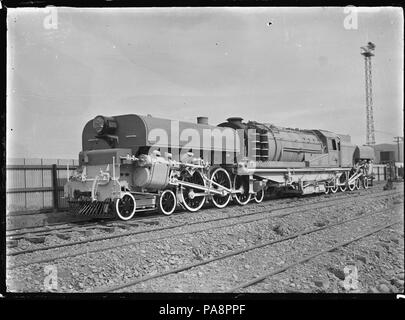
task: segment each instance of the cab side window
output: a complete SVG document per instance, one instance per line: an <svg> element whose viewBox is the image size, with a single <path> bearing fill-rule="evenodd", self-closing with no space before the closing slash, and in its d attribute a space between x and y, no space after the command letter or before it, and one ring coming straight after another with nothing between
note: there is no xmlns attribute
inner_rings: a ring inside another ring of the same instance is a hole
<svg viewBox="0 0 405 320"><path fill-rule="evenodd" d="M337 147L336 140L334 139L331 140L332 144L332 150L337 150Z"/></svg>

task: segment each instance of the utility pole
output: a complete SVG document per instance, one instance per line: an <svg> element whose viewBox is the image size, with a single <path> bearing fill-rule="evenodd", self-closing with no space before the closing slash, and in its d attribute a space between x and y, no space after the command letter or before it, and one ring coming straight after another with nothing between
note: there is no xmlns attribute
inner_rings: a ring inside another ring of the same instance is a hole
<svg viewBox="0 0 405 320"><path fill-rule="evenodd" d="M363 55L365 59L365 78L366 100L366 144L371 146L375 146L375 135L374 126L373 111L372 88L372 77L371 58L374 54L375 45L371 42L368 42L367 46L361 47L362 50L361 55Z"/></svg>
<svg viewBox="0 0 405 320"><path fill-rule="evenodd" d="M400 162L400 142L404 141L403 140L403 137L402 137L396 136L398 137L394 137L394 142L396 142L398 147L398 162Z"/></svg>

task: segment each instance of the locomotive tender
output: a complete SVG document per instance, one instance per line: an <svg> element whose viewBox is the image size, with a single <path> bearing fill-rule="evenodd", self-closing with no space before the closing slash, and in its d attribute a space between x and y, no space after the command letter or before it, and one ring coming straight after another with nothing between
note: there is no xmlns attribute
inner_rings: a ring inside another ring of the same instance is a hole
<svg viewBox="0 0 405 320"><path fill-rule="evenodd" d="M123 220L130 220L136 212L157 209L166 216L172 214L178 205L192 212L199 210L207 200L219 208L224 208L232 200L243 206L251 200L262 202L266 191L303 194L324 193L359 189L361 184L367 189L371 177L369 164L373 157L373 148L351 144L350 136L337 134L323 130L304 130L278 127L271 124L252 121L244 123L242 118L233 117L217 126L210 126L206 117L199 117L196 123L175 121L147 116L129 114L110 117L98 116L86 123L82 135L82 150L79 154L79 167L64 186L64 196L68 201L70 210L76 214L100 217L117 217Z"/></svg>

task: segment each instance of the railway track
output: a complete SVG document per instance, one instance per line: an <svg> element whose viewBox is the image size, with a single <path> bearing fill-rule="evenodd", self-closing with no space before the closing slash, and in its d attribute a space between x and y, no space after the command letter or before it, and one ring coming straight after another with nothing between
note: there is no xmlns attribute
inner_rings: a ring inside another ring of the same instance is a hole
<svg viewBox="0 0 405 320"><path fill-rule="evenodd" d="M191 225L203 222L211 222L224 220L230 218L229 215L221 218L208 219L204 221L184 222L178 225L171 225L164 227L156 228L145 230L140 230L112 235L93 238L84 240L44 247L41 247L23 250L13 251L6 254L8 255L15 255L32 252L65 247L82 244L90 242L106 240L154 231L158 231L180 227L184 225ZM231 218L236 218L242 216L247 216L265 212L269 210L277 211L296 207L296 203L295 205L286 206L279 208L272 209L271 207L266 207L262 210L245 213L238 215L233 215ZM401 193L399 192L388 193L385 191L383 192L375 193L373 197L387 196L392 194L395 195ZM47 232L38 234L38 236L53 236L58 230L48 230ZM327 199L321 203L331 203L339 200L340 198L333 197L332 199ZM138 222L127 222L123 223L128 229L128 225L137 225L141 222L137 221ZM370 194L366 193L367 194L361 194L349 198L345 197L345 199L349 199L368 196ZM104 225L94 224L94 229L99 229L104 227ZM76 228L70 231L84 231L89 230L88 227L82 230ZM10 236L9 239L16 240L22 239L22 238ZM153 222L150 219L143 221L148 224L153 224ZM315 201L309 203L305 201L305 205L319 202ZM115 227L119 227L119 225L114 225Z"/></svg>
<svg viewBox="0 0 405 320"><path fill-rule="evenodd" d="M82 232L93 229L94 230L105 228L118 228L127 230L140 225L138 224L152 225L160 221L164 218L166 220L181 218L186 212L178 212L169 217L137 217L129 221L124 222L118 221L99 220L95 222L85 222L81 221L76 224L68 223L70 224L57 224L45 227L38 230L31 230L21 229L22 231L6 232L6 239L9 241L22 239L34 236L43 237L64 234L61 236L74 232ZM372 189L368 189L366 193L362 193L365 191L357 191L342 194L340 193L332 195L328 195L327 197L334 199L353 197L369 194ZM272 209L273 206L281 204L278 200L288 203L297 203L297 200L287 199L280 199L274 200L264 205L269 205L268 209ZM314 197L299 198L304 203L311 202L315 202L319 200L318 196L314 201ZM193 220L195 217L190 215L186 218Z"/></svg>
<svg viewBox="0 0 405 320"><path fill-rule="evenodd" d="M255 222L262 220L280 217L284 217L302 211L295 205L293 206L287 206L273 210L271 215L268 215L268 209L230 217L225 217L190 223L185 223L178 225L174 225L166 227L140 231L129 233L133 236L138 234L153 233L151 237L122 242L94 248L81 248L73 252L58 254L50 257L35 259L20 263L11 264L8 269L13 269L39 263L43 263L72 257L92 253L109 250L121 247L128 246L144 242L163 239L171 237L210 230L229 227L242 224ZM82 241L78 242L56 245L57 246L35 248L26 250L11 252L7 256L14 256L23 255L40 251L63 248L89 243L89 241ZM310 204L312 210L329 208L333 202L337 202L341 199L330 199L326 202ZM94 239L92 242L99 241L128 236L128 234L124 234ZM203 224L224 221L228 223L221 225L216 224L214 227L205 227ZM394 196L401 193L394 192L385 193L378 196ZM183 231L183 228L197 226L200 224L204 227ZM348 206L352 201L358 200L358 197L364 197L365 195L354 198L347 199L350 203L344 203ZM164 231L178 229L180 232L164 234Z"/></svg>
<svg viewBox="0 0 405 320"><path fill-rule="evenodd" d="M336 245L320 251L311 255L308 255L301 259L292 263L286 265L273 271L260 275L253 280L247 281L231 288L225 291L227 293L231 293L255 285L264 280L268 278L288 270L298 265L309 261L317 257L326 253L334 251L340 248L348 245L354 242L377 233L383 230L393 226L404 222L400 220L395 221L378 227L370 231L364 233L350 240L341 242Z"/></svg>
<svg viewBox="0 0 405 320"><path fill-rule="evenodd" d="M182 272L193 268L197 268L217 261L235 257L244 253L267 247L290 240L322 231L363 219L371 217L379 213L382 213L403 207L396 205L373 212L374 213L366 214L335 223L322 227L307 229L285 237L278 239L264 242L257 245L251 246L238 250L231 251L219 256L201 261L185 265L178 268L169 270L158 274L145 276L131 281L115 285L99 287L90 291L94 293L103 292L114 292L156 279L162 278ZM325 253L330 252L366 237L372 235L392 226L404 222L401 220L395 220L395 221L378 226L371 229L350 240L340 242L337 244L308 255L291 263L286 264L281 267L258 276L252 280L245 281L235 286L229 288L224 292L234 292L254 285L270 277L283 272L295 266L309 261Z"/></svg>
<svg viewBox="0 0 405 320"><path fill-rule="evenodd" d="M142 216L136 216L129 221L125 221L125 222L117 220L103 219L87 221L80 221L65 223L63 222L51 224L44 227L33 227L14 229L6 231L6 237L11 240L19 240L28 235L32 235L43 236L52 235L53 232L70 232L79 231L83 228L100 227L98 226L109 227L127 228L144 222L149 223L163 219L161 218L170 219L176 218L185 214L191 215L186 211L177 211L169 217L162 217L159 213L145 215L142 211ZM309 196L298 198L304 202L317 201L321 198L325 199L325 197L336 199L341 198L355 197L364 194L365 191L367 194L380 191L379 189L371 189L357 191L349 191L342 193L341 192L334 194ZM288 203L297 201L296 197L278 197L262 202L261 205L277 205L284 202ZM219 210L214 207L212 208L206 207L201 212L212 210ZM239 207L235 204L231 205L226 209L232 209L232 207Z"/></svg>
<svg viewBox="0 0 405 320"><path fill-rule="evenodd" d="M40 251L60 248L84 244L92 242L114 239L129 236L152 232L161 231L187 226L195 225L201 223L217 222L233 218L245 217L268 212L270 208L265 207L265 209L237 215L216 218L204 220L199 220L192 222L184 222L167 226L150 229L127 232L106 236L97 237L79 241L70 242L54 245L21 250L11 251L7 253L8 256L12 256ZM386 191L374 194L374 198L400 194L400 192L392 192L388 193ZM332 198L322 202L323 206L321 207L328 207L331 203L341 200L338 198ZM271 210L274 212L286 209L291 209L297 207L296 205L291 205ZM370 194L364 194L356 196L357 197L344 198L351 201L359 198L368 196ZM307 205L317 204L320 202L304 203ZM94 228L101 228L97 224ZM51 231L48 235L55 235Z"/></svg>

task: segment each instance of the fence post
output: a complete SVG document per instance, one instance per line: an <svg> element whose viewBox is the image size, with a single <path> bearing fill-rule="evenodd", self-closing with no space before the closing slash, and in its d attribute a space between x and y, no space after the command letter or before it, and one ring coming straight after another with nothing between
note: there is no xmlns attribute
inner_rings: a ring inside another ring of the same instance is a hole
<svg viewBox="0 0 405 320"><path fill-rule="evenodd" d="M43 160L41 157L41 168L42 166L41 173L41 186L43 189L44 185L44 173L43 164ZM45 194L46 193L42 192L42 207L45 207Z"/></svg>
<svg viewBox="0 0 405 320"><path fill-rule="evenodd" d="M24 188L26 189L27 187L26 170L26 168L24 168ZM25 200L24 205L24 209L27 210L27 194L28 193L24 192L24 198ZM23 162L24 167L25 167L26 163L25 159L24 157Z"/></svg>
<svg viewBox="0 0 405 320"><path fill-rule="evenodd" d="M57 169L57 165L55 164L54 164L52 166L52 185L53 191L52 189L53 195L53 207L54 211L58 211L59 207L58 190Z"/></svg>

